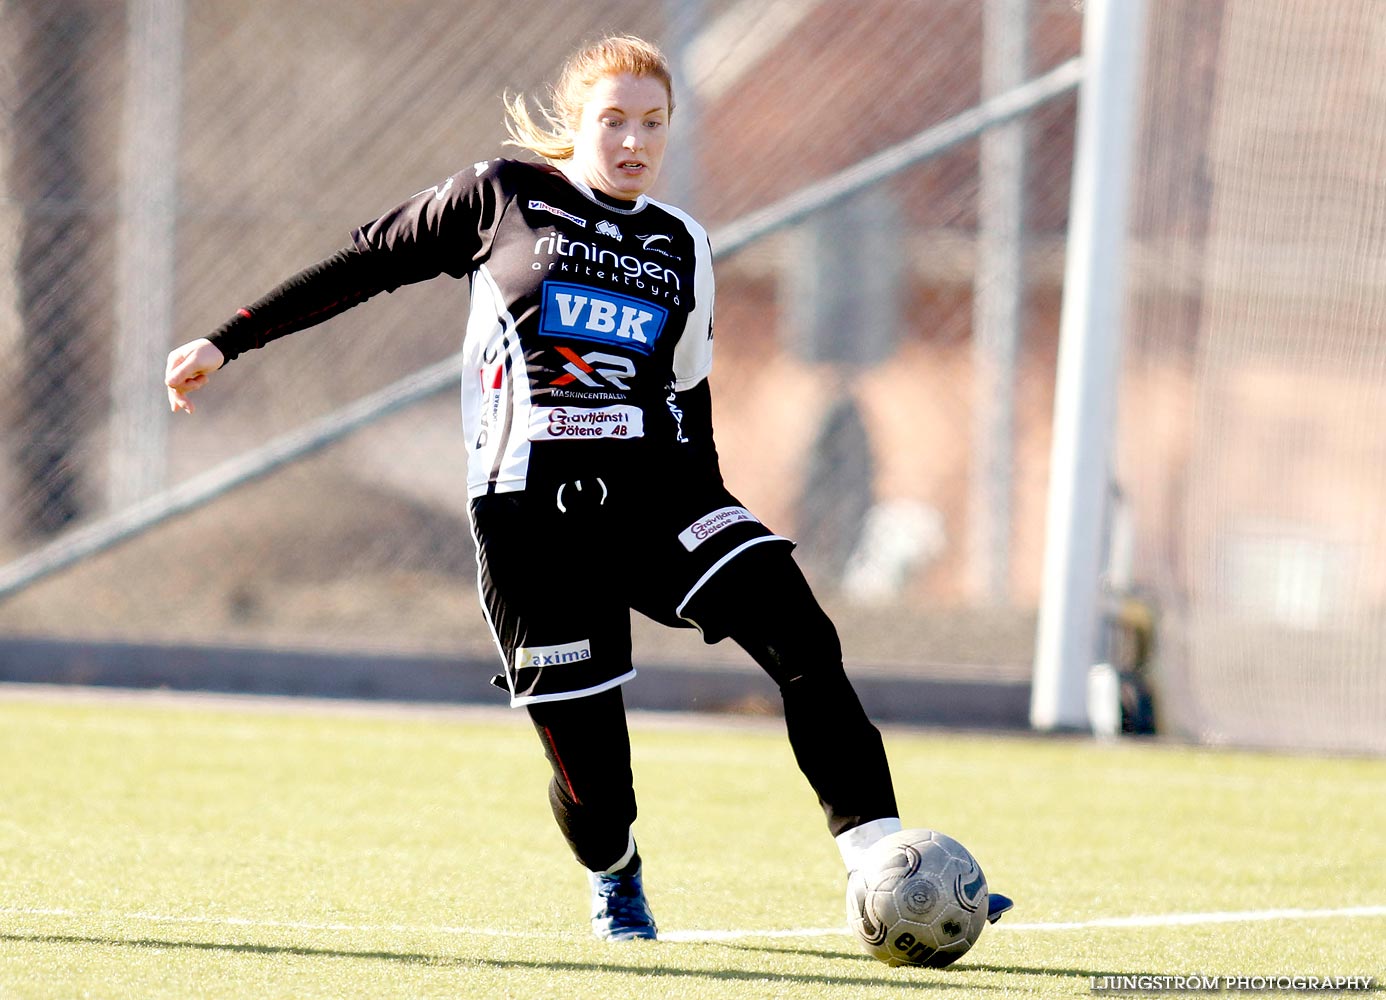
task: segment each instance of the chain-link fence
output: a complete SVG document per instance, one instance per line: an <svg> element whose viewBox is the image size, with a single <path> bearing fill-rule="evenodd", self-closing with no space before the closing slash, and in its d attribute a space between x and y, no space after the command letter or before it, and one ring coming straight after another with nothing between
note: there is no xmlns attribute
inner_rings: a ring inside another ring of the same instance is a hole
<svg viewBox="0 0 1386 1000"><path fill-rule="evenodd" d="M236 362L199 396L196 417L171 420L161 389L163 356L295 271L345 244L349 229L475 160L502 154L501 92L539 93L575 44L615 30L645 34L667 48L680 75L674 140L656 196L689 208L712 232L718 256L717 362L712 381L723 465L731 487L774 528L793 537L856 662L984 664L1027 672L1033 645L1074 104L1068 83L1009 125L958 141L788 225L742 240L748 218L1061 65L1078 53L1082 14L1069 0L823 0L735 0L337 4L300 0L10 0L0 5L0 124L4 164L0 206L0 364L8 386L0 475L0 563L34 558L122 513L448 357L461 346L466 287L446 280L405 288ZM9 634L187 643L220 642L492 654L491 640L476 605L455 391L417 400L313 453L12 592L0 602L0 628ZM652 632L636 649L649 659L736 655Z"/></svg>
<svg viewBox="0 0 1386 1000"><path fill-rule="evenodd" d="M163 356L294 271L345 244L348 229L476 159L500 155L502 91L539 92L574 45L614 30L655 38L676 60L680 89L674 141L657 196L689 208L711 230L718 253L718 359L713 381L720 450L730 484L771 526L793 537L856 662L1029 669L1038 596L1076 73L1083 11L1070 0L668 0L664 3L319 4L162 0L5 0L0 3L0 369L11 388L0 408L0 631L14 635L494 655L476 602L451 358L460 344L466 289L448 280L406 288L236 362L201 396L196 418L171 420L160 389ZM1150 5L1133 204L1129 320L1116 474L1134 525L1133 578L1158 616L1156 663L1166 721L1204 739L1361 749L1381 746L1383 457L1383 102L1378 0L1266 5L1240 0L1164 0ZM737 657L652 629L636 637L642 659ZM980 127L977 110L1049 80L1010 123Z"/></svg>

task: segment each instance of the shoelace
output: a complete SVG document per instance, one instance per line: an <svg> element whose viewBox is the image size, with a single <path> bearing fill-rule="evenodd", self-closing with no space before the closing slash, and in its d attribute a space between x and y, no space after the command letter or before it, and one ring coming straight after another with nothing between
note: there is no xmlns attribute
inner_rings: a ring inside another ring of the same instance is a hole
<svg viewBox="0 0 1386 1000"><path fill-rule="evenodd" d="M641 891L634 879L628 878L618 878L610 880L603 879L598 889L598 893L605 903L608 914L614 918L622 919L636 917L642 920L648 919L647 908Z"/></svg>

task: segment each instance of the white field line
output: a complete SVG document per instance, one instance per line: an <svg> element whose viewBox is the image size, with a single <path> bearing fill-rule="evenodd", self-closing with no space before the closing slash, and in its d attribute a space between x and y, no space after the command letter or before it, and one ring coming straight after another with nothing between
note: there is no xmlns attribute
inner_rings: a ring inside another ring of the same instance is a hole
<svg viewBox="0 0 1386 1000"><path fill-rule="evenodd" d="M85 912L63 909L19 908L0 907L0 916L33 917L52 917L89 920L113 923L140 923L249 928L256 929L283 929L322 932L439 934L460 936L505 937L533 937L533 931L438 925L372 924L282 921L234 917L181 916L140 913L117 914L98 912Z"/></svg>
<svg viewBox="0 0 1386 1000"><path fill-rule="evenodd" d="M1007 924L1004 920L996 925L996 930L1019 931L1060 931L1114 928L1164 927L1291 920L1386 917L1386 905L1323 909L1306 909L1290 908L1244 911L1191 913L1098 918L1087 921Z"/></svg>
<svg viewBox="0 0 1386 1000"><path fill-rule="evenodd" d="M119 914L79 912L74 910L0 907L0 917L52 917L101 921L310 931L315 932L432 934L501 938L532 938L534 931L439 925L362 924L279 921L232 917L177 916L140 913ZM1323 909L1302 909L1292 908L1240 911L1139 915L1068 922L998 923L991 932L1045 932L1105 929L1169 927L1292 920L1373 918L1386 917L1386 905ZM809 938L848 935L846 927L745 930L715 929L660 931L660 940L700 944L748 939ZM575 933L559 937L586 938L585 934Z"/></svg>

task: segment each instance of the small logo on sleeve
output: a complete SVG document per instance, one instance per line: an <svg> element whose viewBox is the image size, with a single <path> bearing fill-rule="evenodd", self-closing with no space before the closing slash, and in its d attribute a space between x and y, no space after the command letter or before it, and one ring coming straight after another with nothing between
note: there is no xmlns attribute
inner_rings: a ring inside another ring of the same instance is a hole
<svg viewBox="0 0 1386 1000"><path fill-rule="evenodd" d="M542 200L533 199L528 202L528 206L531 210L542 211L555 215L568 220L583 228L587 227L587 220L553 206Z"/></svg>

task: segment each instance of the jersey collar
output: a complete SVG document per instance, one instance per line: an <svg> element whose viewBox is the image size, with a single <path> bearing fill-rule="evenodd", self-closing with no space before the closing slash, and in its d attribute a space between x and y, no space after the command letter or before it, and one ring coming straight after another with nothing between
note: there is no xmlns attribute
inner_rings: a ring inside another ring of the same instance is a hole
<svg viewBox="0 0 1386 1000"><path fill-rule="evenodd" d="M598 196L590 186L559 168L559 173L588 199L603 208L621 214L632 215L642 211L648 203L647 195L639 195L635 201L622 204L630 204L628 208L618 206L614 201Z"/></svg>

